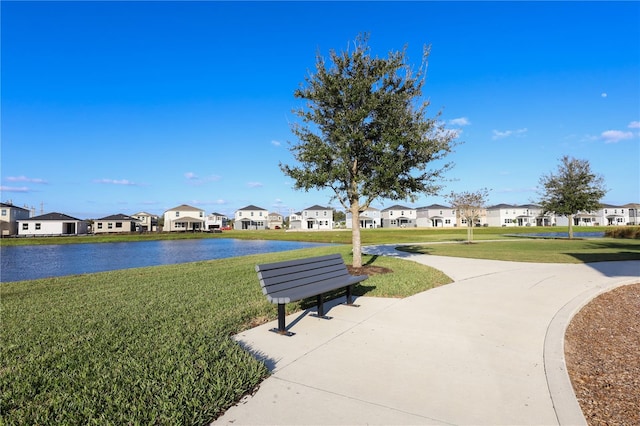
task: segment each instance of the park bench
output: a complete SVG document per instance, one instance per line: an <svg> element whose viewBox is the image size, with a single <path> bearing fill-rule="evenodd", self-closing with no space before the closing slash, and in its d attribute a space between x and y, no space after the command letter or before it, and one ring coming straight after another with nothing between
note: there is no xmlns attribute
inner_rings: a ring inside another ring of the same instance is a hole
<svg viewBox="0 0 640 426"><path fill-rule="evenodd" d="M317 300L317 314L312 316L328 319L324 311L323 298L324 294L343 288L346 290L346 305L354 306L352 300L352 286L368 278L367 275L354 276L349 273L340 254L329 255L265 264L260 264L255 267L263 291L269 302L278 305L278 327L270 330L278 333L290 336L294 334L286 330L285 323L285 304L316 296Z"/></svg>

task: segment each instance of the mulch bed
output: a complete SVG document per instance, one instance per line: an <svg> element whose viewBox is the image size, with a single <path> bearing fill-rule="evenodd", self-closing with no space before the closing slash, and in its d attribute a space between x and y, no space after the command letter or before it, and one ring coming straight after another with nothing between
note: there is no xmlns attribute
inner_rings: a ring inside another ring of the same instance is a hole
<svg viewBox="0 0 640 426"><path fill-rule="evenodd" d="M584 415L589 425L640 425L640 283L619 287L597 297L582 309L572 320L565 335L565 356L567 368L576 395Z"/></svg>

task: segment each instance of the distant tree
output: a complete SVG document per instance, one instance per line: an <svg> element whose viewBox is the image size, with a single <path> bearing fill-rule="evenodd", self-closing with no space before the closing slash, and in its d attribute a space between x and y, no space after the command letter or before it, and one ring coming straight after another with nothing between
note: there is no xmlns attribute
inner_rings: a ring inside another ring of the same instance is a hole
<svg viewBox="0 0 640 426"><path fill-rule="evenodd" d="M295 188L305 190L330 188L343 207L352 214L352 233L353 267L362 267L359 215L377 198L396 200L415 199L417 194L436 194L441 187L436 183L446 171L453 166L449 163L438 163L438 168L428 170L427 165L443 158L451 151L456 134L444 129L443 124L435 119L426 117L427 101L421 100L429 50L425 47L422 64L416 74L406 62L406 46L401 52L391 51L387 58L372 57L368 45L368 35L357 36L353 49L338 53L331 49L328 62L320 55L316 54L316 71L305 78L306 83L293 93L296 98L306 100L306 105L294 111L302 122L292 125L292 132L300 141L290 148L299 165L295 166L280 164L281 171L295 180Z"/></svg>
<svg viewBox="0 0 640 426"><path fill-rule="evenodd" d="M452 192L446 197L451 205L452 208L456 210L458 216L462 219L466 221L467 227L467 242L471 243L473 239L473 228L480 218L483 210L486 206L489 191L487 188L483 188L474 192L470 192L466 191L457 193L456 192Z"/></svg>
<svg viewBox="0 0 640 426"><path fill-rule="evenodd" d="M540 203L545 213L554 213L568 218L568 232L569 238L573 238L574 215L581 211L589 212L600 208L600 201L607 191L604 186L604 178L591 171L590 163L586 160L576 159L565 155L560 161L556 174L551 173L543 175L539 182L542 188L540 189L541 199Z"/></svg>
<svg viewBox="0 0 640 426"><path fill-rule="evenodd" d="M344 222L346 219L346 215L344 211L334 209L333 218L334 222Z"/></svg>

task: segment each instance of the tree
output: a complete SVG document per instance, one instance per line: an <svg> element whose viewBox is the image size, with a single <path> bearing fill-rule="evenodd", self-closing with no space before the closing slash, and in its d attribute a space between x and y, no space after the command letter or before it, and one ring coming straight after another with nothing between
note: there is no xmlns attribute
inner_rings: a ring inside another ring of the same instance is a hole
<svg viewBox="0 0 640 426"><path fill-rule="evenodd" d="M438 168L428 169L427 164L444 158L452 149L456 134L445 129L443 124L435 119L425 117L429 102L420 100L424 81L429 50L425 47L421 66L415 74L406 61L406 49L390 52L387 58L372 57L368 45L368 35L357 36L352 51L330 51L328 63L320 54L316 54L316 72L308 74L303 85L293 93L295 98L306 100L306 105L293 111L302 121L292 125L292 132L299 139L290 149L299 165L295 166L280 164L281 171L295 180L295 189L331 189L334 193L332 200L337 199L352 216L353 267L362 267L359 215L376 199L381 198L394 200L415 199L417 194L436 194L441 188L436 182L452 167L452 163L441 163Z"/></svg>
<svg viewBox="0 0 640 426"><path fill-rule="evenodd" d="M600 208L600 201L607 191L604 187L604 179L591 171L590 163L586 160L576 159L565 155L560 161L556 174L550 173L542 176L539 182L542 187L540 203L545 213L554 213L568 218L568 231L569 239L573 238L574 215L581 211L593 211Z"/></svg>
<svg viewBox="0 0 640 426"><path fill-rule="evenodd" d="M473 239L473 228L476 222L480 219L482 211L485 207L489 191L488 189L483 188L475 192L469 192L467 191L458 193L452 192L446 197L449 201L452 208L456 210L459 217L467 222L467 242L471 243Z"/></svg>

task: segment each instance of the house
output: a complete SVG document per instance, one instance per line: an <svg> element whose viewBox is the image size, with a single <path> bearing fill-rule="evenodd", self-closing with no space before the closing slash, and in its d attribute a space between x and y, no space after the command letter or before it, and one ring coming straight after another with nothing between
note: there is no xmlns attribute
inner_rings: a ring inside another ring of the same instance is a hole
<svg viewBox="0 0 640 426"><path fill-rule="evenodd" d="M282 215L278 213L273 212L268 214L268 228L271 229L280 229L282 228L284 223L284 219Z"/></svg>
<svg viewBox="0 0 640 426"><path fill-rule="evenodd" d="M122 214L115 214L99 219L94 220L92 229L94 234L107 233L128 233L135 232L141 229L139 221L133 217Z"/></svg>
<svg viewBox="0 0 640 426"><path fill-rule="evenodd" d="M131 216L138 221L140 227L139 231L144 232L156 232L158 224L158 216L145 212L140 212Z"/></svg>
<svg viewBox="0 0 640 426"><path fill-rule="evenodd" d="M499 204L487 208L487 222L488 226L502 227L525 226L554 226L557 224L555 215L549 214L545 214L541 206L534 204L517 205L503 204Z"/></svg>
<svg viewBox="0 0 640 426"><path fill-rule="evenodd" d="M381 211L381 227L386 228L401 228L416 227L417 213L416 209L400 205L394 205Z"/></svg>
<svg viewBox="0 0 640 426"><path fill-rule="evenodd" d="M27 236L46 236L69 235L82 235L88 233L88 224L86 221L79 219L57 212L53 212L25 219L18 220L18 235Z"/></svg>
<svg viewBox="0 0 640 426"><path fill-rule="evenodd" d="M239 230L252 230L267 229L268 223L268 210L252 205L250 205L236 211L235 214L234 229Z"/></svg>
<svg viewBox="0 0 640 426"><path fill-rule="evenodd" d="M302 212L292 212L289 217L289 229L292 230L298 229L302 229Z"/></svg>
<svg viewBox="0 0 640 426"><path fill-rule="evenodd" d="M598 225L610 226L631 225L638 225L638 211L640 204L635 204L631 203L623 206L619 206L607 204L602 204L600 209L595 212L596 218L595 224Z"/></svg>
<svg viewBox="0 0 640 426"><path fill-rule="evenodd" d="M205 230L210 231L220 229L227 227L229 222L228 218L224 215L220 213L213 212L205 218Z"/></svg>
<svg viewBox="0 0 640 426"><path fill-rule="evenodd" d="M0 203L0 230L1 236L7 236L18 235L18 220L28 219L30 216L30 211L26 208L19 207L9 203Z"/></svg>
<svg viewBox="0 0 640 426"><path fill-rule="evenodd" d="M421 227L453 227L458 226L458 219L456 215L456 210L450 207L438 204L432 204L432 205L421 207L416 209L416 226Z"/></svg>
<svg viewBox="0 0 640 426"><path fill-rule="evenodd" d="M205 216L205 211L185 204L179 206L166 211L164 214L164 222L163 231L169 232L204 231Z"/></svg>
<svg viewBox="0 0 640 426"><path fill-rule="evenodd" d="M379 228L381 225L381 212L378 208L369 207L359 214L359 227L363 229L375 228ZM349 210L346 214L346 229L352 229L352 214Z"/></svg>
<svg viewBox="0 0 640 426"><path fill-rule="evenodd" d="M301 211L302 212L301 229L310 230L333 230L333 209L330 207L326 207L315 205Z"/></svg>

